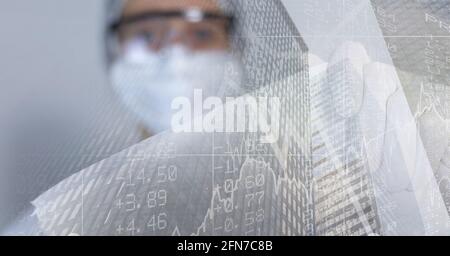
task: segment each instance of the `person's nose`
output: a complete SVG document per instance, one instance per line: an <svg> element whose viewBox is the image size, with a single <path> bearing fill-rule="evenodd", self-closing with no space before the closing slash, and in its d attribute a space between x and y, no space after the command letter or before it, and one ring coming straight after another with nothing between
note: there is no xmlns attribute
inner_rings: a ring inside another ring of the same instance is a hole
<svg viewBox="0 0 450 256"><path fill-rule="evenodd" d="M168 34L166 44L168 45L166 46L173 45L180 45L184 44L184 40L183 33L180 29L171 29Z"/></svg>
<svg viewBox="0 0 450 256"><path fill-rule="evenodd" d="M170 20L170 28L168 32L167 33L166 42L166 46L173 45L182 45L184 44L186 39L185 36L185 25L180 21L176 20L172 20L171 22Z"/></svg>

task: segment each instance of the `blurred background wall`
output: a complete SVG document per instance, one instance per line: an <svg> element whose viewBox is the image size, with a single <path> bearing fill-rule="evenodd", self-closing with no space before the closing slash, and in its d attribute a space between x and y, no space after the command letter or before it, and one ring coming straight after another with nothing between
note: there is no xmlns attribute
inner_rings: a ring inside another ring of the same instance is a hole
<svg viewBox="0 0 450 256"><path fill-rule="evenodd" d="M27 203L42 192L66 177L137 142L139 134L135 120L124 111L109 86L103 62L102 22L104 1L80 0L42 0L38 1L17 0L13 1L0 1L0 145L0 226L15 216L27 207Z"/></svg>

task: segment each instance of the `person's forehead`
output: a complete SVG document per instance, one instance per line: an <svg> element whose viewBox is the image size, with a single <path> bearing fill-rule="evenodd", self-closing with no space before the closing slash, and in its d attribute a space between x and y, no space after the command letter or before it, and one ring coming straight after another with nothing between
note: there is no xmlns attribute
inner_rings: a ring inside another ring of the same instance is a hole
<svg viewBox="0 0 450 256"><path fill-rule="evenodd" d="M216 0L127 0L125 6L123 15L125 16L137 14L147 11L174 11L183 10L194 7L204 11L215 12L220 12L219 6Z"/></svg>

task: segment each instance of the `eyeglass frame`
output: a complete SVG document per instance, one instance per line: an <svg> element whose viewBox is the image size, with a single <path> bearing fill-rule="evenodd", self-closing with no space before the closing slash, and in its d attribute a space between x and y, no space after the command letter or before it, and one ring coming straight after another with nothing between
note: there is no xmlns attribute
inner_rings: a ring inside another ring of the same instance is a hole
<svg viewBox="0 0 450 256"><path fill-rule="evenodd" d="M185 11L153 11L145 12L138 14L126 17L122 17L116 21L112 23L109 27L110 32L117 33L120 27L131 24L136 23L150 19L163 18L184 18L191 22L199 22L203 20L213 19L218 20L224 20L228 23L226 28L228 33L231 31L234 26L234 17L230 15L216 13L210 12L206 12L196 9L189 9Z"/></svg>

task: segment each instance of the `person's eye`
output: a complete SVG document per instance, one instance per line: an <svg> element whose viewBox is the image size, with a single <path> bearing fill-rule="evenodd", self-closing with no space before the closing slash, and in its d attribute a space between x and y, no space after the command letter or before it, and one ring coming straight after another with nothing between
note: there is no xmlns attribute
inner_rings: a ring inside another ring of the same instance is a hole
<svg viewBox="0 0 450 256"><path fill-rule="evenodd" d="M210 30L206 29L199 29L195 31L195 38L200 41L205 41L209 40L213 37L213 33Z"/></svg>
<svg viewBox="0 0 450 256"><path fill-rule="evenodd" d="M156 34L152 31L144 31L139 33L138 37L145 40L146 42L151 44L154 43L154 42L156 38Z"/></svg>

